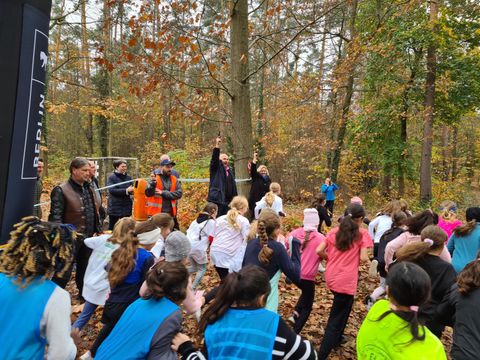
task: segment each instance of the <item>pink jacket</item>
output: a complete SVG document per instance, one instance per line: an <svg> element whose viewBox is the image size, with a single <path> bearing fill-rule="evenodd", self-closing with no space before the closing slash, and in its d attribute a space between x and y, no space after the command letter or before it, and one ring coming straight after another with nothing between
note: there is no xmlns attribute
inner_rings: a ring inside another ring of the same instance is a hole
<svg viewBox="0 0 480 360"><path fill-rule="evenodd" d="M305 249L301 250L301 279L313 281L318 273L318 267L321 259L316 253L316 249L326 238L315 230L310 233L309 241ZM292 236L298 239L303 244L305 236L305 232L303 228L299 228L291 232L289 236Z"/></svg>
<svg viewBox="0 0 480 360"><path fill-rule="evenodd" d="M407 231L403 233L393 240L387 244L385 251L385 258L386 270L393 261L393 257L396 251L406 244L413 242L417 242L421 241L421 235L414 235ZM451 257L446 247L445 247L440 255L441 259L451 264Z"/></svg>

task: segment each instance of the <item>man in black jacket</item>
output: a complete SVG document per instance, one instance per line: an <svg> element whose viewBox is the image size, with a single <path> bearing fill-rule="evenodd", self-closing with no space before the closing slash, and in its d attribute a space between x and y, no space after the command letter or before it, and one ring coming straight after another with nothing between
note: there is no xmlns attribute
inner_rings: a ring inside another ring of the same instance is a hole
<svg viewBox="0 0 480 360"><path fill-rule="evenodd" d="M49 221L74 225L78 234L76 241L74 245L76 268L76 274L75 279L78 291L81 295L83 288L83 280L85 272L91 252L91 249L85 246L83 240L88 237L100 232L99 221L99 207L90 185L90 165L87 159L79 157L73 159L70 165L70 178L65 182L53 189L51 193L51 206L50 210ZM70 278L71 273L71 269L60 278L56 277L52 280L62 287L66 286Z"/></svg>
<svg viewBox="0 0 480 360"><path fill-rule="evenodd" d="M238 195L235 179L235 175L233 171L229 166L229 159L227 154L220 154L220 146L222 142L221 137L217 137L215 147L213 150L210 165L210 180L208 197L208 201L217 204L218 208L218 216L226 214L228 210L228 206L234 196Z"/></svg>

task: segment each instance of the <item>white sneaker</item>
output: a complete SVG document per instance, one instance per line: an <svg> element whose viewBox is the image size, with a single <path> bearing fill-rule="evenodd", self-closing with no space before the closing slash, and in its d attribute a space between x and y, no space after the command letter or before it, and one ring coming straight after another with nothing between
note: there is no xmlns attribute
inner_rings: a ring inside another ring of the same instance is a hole
<svg viewBox="0 0 480 360"><path fill-rule="evenodd" d="M91 356L91 353L92 352L88 351L82 355L79 359L82 360L91 360L95 359Z"/></svg>
<svg viewBox="0 0 480 360"><path fill-rule="evenodd" d="M369 269L369 276L372 277L376 277L377 275L377 273L378 261L374 259L371 263Z"/></svg>

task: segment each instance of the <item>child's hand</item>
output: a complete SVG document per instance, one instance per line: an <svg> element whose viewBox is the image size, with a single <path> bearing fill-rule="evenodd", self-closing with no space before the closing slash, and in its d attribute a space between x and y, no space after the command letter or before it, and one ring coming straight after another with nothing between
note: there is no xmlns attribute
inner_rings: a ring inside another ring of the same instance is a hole
<svg viewBox="0 0 480 360"><path fill-rule="evenodd" d="M171 347L174 351L178 351L179 347L183 344L188 341L190 341L190 338L186 335L180 332L176 334L172 341L172 343Z"/></svg>

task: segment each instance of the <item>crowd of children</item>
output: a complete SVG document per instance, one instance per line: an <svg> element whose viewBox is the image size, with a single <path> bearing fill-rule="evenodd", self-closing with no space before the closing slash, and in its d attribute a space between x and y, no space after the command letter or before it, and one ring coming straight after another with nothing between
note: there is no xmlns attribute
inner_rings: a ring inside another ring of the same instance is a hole
<svg viewBox="0 0 480 360"><path fill-rule="evenodd" d="M68 226L43 222L34 217L24 218L12 231L10 240L0 256L0 339L0 358L5 359L74 359L81 333L98 307L103 306L101 320L103 325L94 342L81 359L197 359L327 359L333 350L349 339L344 334L357 294L361 263L370 267L369 275L378 279L378 287L364 300L369 311L359 330L356 342L358 359L446 359L445 349L440 340L445 326L453 327L453 343L450 356L454 359L476 359L480 342L480 319L476 307L480 300L480 208L467 208L465 224L458 219L456 203L449 201L442 203L439 214L430 209L414 214L410 213L403 201L390 201L370 222L360 198L354 197L335 227L324 232L322 224L331 225L333 214L326 208L324 195L316 196L313 207L303 210L303 225L282 236L283 205L278 184L271 183L269 192L256 205L253 222L248 221L249 203L245 197L237 196L231 201L227 214L217 218L218 206L208 202L184 234L175 229L171 215L160 213L143 222L136 222L131 218L120 218L111 233L85 239L83 243L93 251L84 277L82 313L70 324L70 295L51 281L72 266L74 231ZM334 297L326 323L320 345L318 350L300 335L312 312L314 304L326 299L315 299L315 289L321 277ZM287 322L277 312L283 297L279 290L282 274L302 292ZM204 340L198 348L182 330L184 312L198 316L198 337ZM221 280L219 286L206 293L193 290L206 287L201 283L210 262ZM326 262L324 276L319 275L321 260Z"/></svg>

